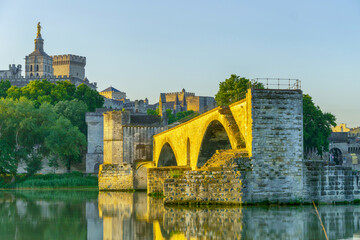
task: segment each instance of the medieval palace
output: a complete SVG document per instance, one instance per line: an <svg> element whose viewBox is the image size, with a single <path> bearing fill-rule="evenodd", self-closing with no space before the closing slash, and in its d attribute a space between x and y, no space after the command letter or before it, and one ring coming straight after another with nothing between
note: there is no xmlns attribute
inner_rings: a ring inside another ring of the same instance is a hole
<svg viewBox="0 0 360 240"><path fill-rule="evenodd" d="M77 86L83 83L96 91L97 83L90 83L85 76L86 57L79 56L70 54L49 56L44 50L44 40L41 35L41 26L39 21L37 28L37 33L35 41L35 48L32 53L25 57L25 77L21 76L22 67L21 65L9 64L9 70L0 70L0 79L9 80L12 85L20 87L26 86L31 81L37 79L46 79L52 82L63 81L68 80Z"/></svg>

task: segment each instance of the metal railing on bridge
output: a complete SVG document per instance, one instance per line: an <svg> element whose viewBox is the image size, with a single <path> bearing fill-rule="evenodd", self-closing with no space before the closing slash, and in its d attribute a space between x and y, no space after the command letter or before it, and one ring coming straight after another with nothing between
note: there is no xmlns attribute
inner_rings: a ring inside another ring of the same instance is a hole
<svg viewBox="0 0 360 240"><path fill-rule="evenodd" d="M249 88L250 87L254 88L277 89L297 90L301 90L301 81L297 79L293 79L275 78L255 78L251 80Z"/></svg>

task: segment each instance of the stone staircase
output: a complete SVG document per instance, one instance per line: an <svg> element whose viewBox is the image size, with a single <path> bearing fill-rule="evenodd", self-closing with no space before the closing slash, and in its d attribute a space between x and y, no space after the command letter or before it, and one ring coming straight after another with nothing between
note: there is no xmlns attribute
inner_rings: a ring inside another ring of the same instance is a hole
<svg viewBox="0 0 360 240"><path fill-rule="evenodd" d="M246 170L251 167L250 159L248 153L245 149L231 149L227 150L217 150L213 155L200 169L203 170L215 170L227 168L237 168L240 170Z"/></svg>

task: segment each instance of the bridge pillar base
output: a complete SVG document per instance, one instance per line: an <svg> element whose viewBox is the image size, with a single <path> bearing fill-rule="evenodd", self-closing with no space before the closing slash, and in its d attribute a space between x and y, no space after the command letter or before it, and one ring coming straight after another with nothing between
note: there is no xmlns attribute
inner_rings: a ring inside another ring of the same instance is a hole
<svg viewBox="0 0 360 240"><path fill-rule="evenodd" d="M99 176L98 180L99 190L102 191L127 190L134 189L134 175L133 170L130 164L101 164L99 170Z"/></svg>

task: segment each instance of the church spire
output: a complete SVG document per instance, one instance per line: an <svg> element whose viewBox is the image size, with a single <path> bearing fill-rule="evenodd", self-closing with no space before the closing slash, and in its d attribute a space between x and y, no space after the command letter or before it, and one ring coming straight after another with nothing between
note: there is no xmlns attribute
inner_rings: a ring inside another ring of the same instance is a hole
<svg viewBox="0 0 360 240"><path fill-rule="evenodd" d="M37 36L35 37L38 37L34 40L35 44L35 51L38 50L42 53L44 52L43 46L44 42L43 38L42 40L41 31L41 27L40 22L38 22L37 27Z"/></svg>

